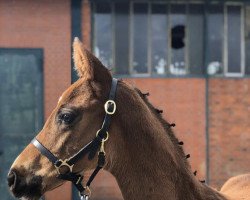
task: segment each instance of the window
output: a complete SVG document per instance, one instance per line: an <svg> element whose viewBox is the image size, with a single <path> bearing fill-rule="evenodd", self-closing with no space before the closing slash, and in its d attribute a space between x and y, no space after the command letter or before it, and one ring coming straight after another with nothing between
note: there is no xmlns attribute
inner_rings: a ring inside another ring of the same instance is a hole
<svg viewBox="0 0 250 200"><path fill-rule="evenodd" d="M163 2L135 1L103 3L96 1L93 4L93 48L97 57L117 75L148 76L161 76L172 75L176 76L193 75L209 75L241 76L245 74L250 74L250 30L250 7L244 7L242 3L223 3L210 0L207 6L201 1L189 1L188 3L173 1ZM244 15L245 21L246 31L244 25ZM248 67L244 67L246 62Z"/></svg>
<svg viewBox="0 0 250 200"><path fill-rule="evenodd" d="M114 35L114 44L115 42L114 49L114 59L115 73L118 74L129 74L129 67L128 69L129 63L129 3L116 3L118 4L114 4L115 11L114 24Z"/></svg>
<svg viewBox="0 0 250 200"><path fill-rule="evenodd" d="M151 73L156 74L165 74L166 72L168 61L168 49L169 39L167 36L167 32L169 24L168 23L168 6L165 4L153 4L151 9L151 25L150 29L151 33L151 63L152 69Z"/></svg>
<svg viewBox="0 0 250 200"><path fill-rule="evenodd" d="M207 73L210 75L221 74L223 71L223 43L224 31L223 27L224 21L224 15L223 5L209 5L208 11L207 32L208 30L207 37L207 48L208 60Z"/></svg>
<svg viewBox="0 0 250 200"><path fill-rule="evenodd" d="M182 75L187 73L187 65L185 57L186 57L186 28L186 20L187 22L186 16L187 18L186 14L187 8L186 10L186 5L178 4L171 4L170 7L170 13L171 33L171 46L170 51L171 49L171 55L170 60L171 58L171 63L169 69L170 73L177 75Z"/></svg>
<svg viewBox="0 0 250 200"><path fill-rule="evenodd" d="M95 5L95 16L94 14L95 28L94 26L95 32L94 31L95 37L94 54L100 59L105 66L109 67L113 65L112 48L112 19L110 14L111 12L111 5L106 3L99 3Z"/></svg>
<svg viewBox="0 0 250 200"><path fill-rule="evenodd" d="M151 3L145 2L127 2L99 3L97 2L93 4L94 17L93 15L94 22L93 29L94 36L93 43L93 47L95 54L107 67L112 69L115 74L122 75L134 74L138 76L159 75L185 75L191 72L195 74L201 74L203 66L203 31L204 15L203 4L177 4L173 3L169 4L160 2ZM196 29L188 29L189 24L191 27L202 26ZM195 44L187 42L189 41L195 41ZM190 8L190 14L187 13ZM199 57L196 61L195 57ZM187 32L190 30L190 34Z"/></svg>
<svg viewBox="0 0 250 200"><path fill-rule="evenodd" d="M189 65L191 66L190 70L190 74L202 74L205 72L204 65L204 18L202 17L204 13L204 5L202 4L191 4L189 7L188 23L187 27L189 28L188 40L189 44L188 46L189 50L188 49L189 55Z"/></svg>
<svg viewBox="0 0 250 200"><path fill-rule="evenodd" d="M245 56L245 63L246 67L245 72L247 75L250 75L250 6L248 6L246 7L245 20L245 53L246 51Z"/></svg>
<svg viewBox="0 0 250 200"><path fill-rule="evenodd" d="M132 64L132 71L130 71L134 74L147 74L149 73L148 52L149 51L148 44L148 40L149 30L148 26L149 22L148 15L149 9L148 4L144 3L134 3L132 7L132 37L132 61L131 66Z"/></svg>
<svg viewBox="0 0 250 200"><path fill-rule="evenodd" d="M243 13L243 9L241 4L224 4L210 4L208 10L208 39L207 43L208 49L208 60L207 73L210 75L216 75L237 76L242 76L244 72L245 65L244 54L245 54L244 47L244 36Z"/></svg>
<svg viewBox="0 0 250 200"><path fill-rule="evenodd" d="M225 46L226 44L225 51L225 63L226 73L227 73L232 76L237 75L235 76L243 74L244 66L244 57L243 59L244 54L243 49L244 51L243 44L243 30L244 30L242 26L242 7L240 6L227 5L225 8L225 21L226 19L225 26L226 37Z"/></svg>

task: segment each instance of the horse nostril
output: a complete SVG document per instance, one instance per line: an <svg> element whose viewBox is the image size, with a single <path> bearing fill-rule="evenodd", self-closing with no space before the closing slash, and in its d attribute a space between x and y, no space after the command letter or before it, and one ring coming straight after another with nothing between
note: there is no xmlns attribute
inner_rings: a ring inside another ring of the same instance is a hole
<svg viewBox="0 0 250 200"><path fill-rule="evenodd" d="M17 179L17 175L12 169L9 173L7 178L8 182L8 186L11 187L13 188L11 189L14 189L16 185Z"/></svg>

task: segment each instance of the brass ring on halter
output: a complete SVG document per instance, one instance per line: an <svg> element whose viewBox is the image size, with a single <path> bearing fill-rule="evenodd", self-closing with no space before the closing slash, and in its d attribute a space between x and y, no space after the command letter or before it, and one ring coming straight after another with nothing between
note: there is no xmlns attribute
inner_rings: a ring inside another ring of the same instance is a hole
<svg viewBox="0 0 250 200"><path fill-rule="evenodd" d="M106 101L106 103L104 105L105 112L110 115L113 115L115 113L116 109L116 104L113 100L110 100ZM109 104L112 104L113 106L113 110L111 111L107 110L109 109Z"/></svg>
<svg viewBox="0 0 250 200"><path fill-rule="evenodd" d="M109 136L109 134L107 130L106 133L106 138L103 138L102 141L105 142L108 140ZM102 130L100 129L99 129L96 134L96 136L98 136L100 131Z"/></svg>

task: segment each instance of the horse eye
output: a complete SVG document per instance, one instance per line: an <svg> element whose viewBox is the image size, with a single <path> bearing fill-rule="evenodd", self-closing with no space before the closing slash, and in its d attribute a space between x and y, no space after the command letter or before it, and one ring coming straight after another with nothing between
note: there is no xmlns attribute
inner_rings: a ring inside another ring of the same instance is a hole
<svg viewBox="0 0 250 200"><path fill-rule="evenodd" d="M75 115L71 113L62 113L59 117L60 120L64 123L68 125L72 123L74 120L75 119Z"/></svg>

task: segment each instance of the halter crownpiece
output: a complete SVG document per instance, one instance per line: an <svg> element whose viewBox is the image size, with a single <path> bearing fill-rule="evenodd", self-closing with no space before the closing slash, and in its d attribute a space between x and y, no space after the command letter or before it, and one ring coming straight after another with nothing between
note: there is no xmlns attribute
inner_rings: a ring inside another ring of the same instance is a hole
<svg viewBox="0 0 250 200"><path fill-rule="evenodd" d="M42 144L35 138L31 142L40 152L43 155L48 158L50 162L52 162L56 169L58 173L58 178L72 182L79 192L81 200L88 200L91 194L90 188L91 183L98 173L103 167L105 164L105 152L104 148L105 144L109 137L108 129L109 129L111 121L111 116L115 113L116 109L115 97L118 80L113 77L112 82L111 89L109 94L109 98L104 105L105 114L103 122L101 128L98 130L94 139L78 151L76 154L69 158L64 160L58 158ZM88 153L88 159L91 160L94 158L98 150L99 148L98 157L98 161L97 166L89 178L85 186L82 185L83 176L78 173L74 173L73 170L75 163L79 161L83 157ZM69 168L66 173L61 172L62 167Z"/></svg>

